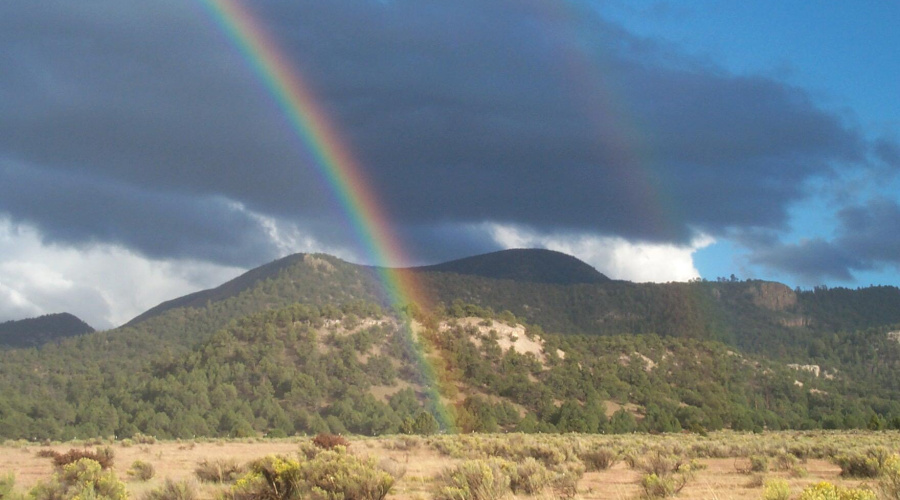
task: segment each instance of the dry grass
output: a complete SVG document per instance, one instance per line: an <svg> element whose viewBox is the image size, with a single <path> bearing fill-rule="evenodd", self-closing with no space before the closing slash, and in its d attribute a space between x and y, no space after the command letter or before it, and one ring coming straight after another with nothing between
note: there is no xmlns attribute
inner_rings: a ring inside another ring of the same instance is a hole
<svg viewBox="0 0 900 500"><path fill-rule="evenodd" d="M660 452L695 460L703 466L675 499L757 500L762 497L763 487L754 483L748 488L749 478L738 469L753 456L768 456L772 465L765 479L785 479L794 497L805 487L824 480L846 487L858 487L863 480L839 476L842 469L831 460L833 455L862 452L873 446L883 446L893 453L900 453L900 432L875 433L853 432L829 433L820 432L783 432L758 435L723 432L704 437L693 435L672 435L586 436L570 435L435 436L408 439L416 445L407 445L405 438L397 436L379 438L350 438L350 452L361 457L371 457L378 463L387 464L402 472L388 498L425 500L433 497L437 478L442 471L466 460L496 453L518 453L526 449L545 454L557 448L569 463L579 460L574 450L588 451L602 447L614 451L621 456L650 457ZM127 470L136 460L151 464L156 474L147 481L126 483L131 497L141 499L149 492L164 486L167 480L195 482L194 471L198 464L209 459L231 459L241 464L270 455L297 456L301 442L309 442L309 438L290 438L277 440L201 440L189 442L159 442L123 446L119 443L105 443L115 450L116 459L113 469L119 478L127 478ZM39 449L48 448L61 454L73 448L84 447L84 443L62 443L46 447L13 441L0 447L0 477L13 472L17 491L24 492L53 473L52 461L38 455ZM634 499L640 497L642 472L628 466L627 461L620 461L608 469L588 472L578 481L575 499ZM806 461L800 465L809 472L803 477L798 477L785 467L776 466L776 457L786 453L804 456ZM226 486L204 483L197 486L198 499L211 499ZM534 497L518 496L546 500L559 499L559 494L548 489Z"/></svg>

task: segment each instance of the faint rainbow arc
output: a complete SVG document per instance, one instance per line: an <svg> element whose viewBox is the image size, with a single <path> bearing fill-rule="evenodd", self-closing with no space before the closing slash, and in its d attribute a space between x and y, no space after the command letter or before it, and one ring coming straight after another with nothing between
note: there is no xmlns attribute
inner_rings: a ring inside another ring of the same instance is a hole
<svg viewBox="0 0 900 500"><path fill-rule="evenodd" d="M412 273L397 267L408 262L399 240L393 233L386 215L363 173L361 166L352 155L348 146L342 142L327 114L318 104L314 95L284 57L278 47L269 37L253 15L234 0L200 0L201 4L227 36L277 103L295 133L308 148L317 167L345 212L357 236L372 260L391 304L398 307L413 303L428 307L430 303ZM453 420L437 393L433 366L419 349L414 349L425 387L430 393L432 410L442 427L454 430ZM411 331L406 332L411 340Z"/></svg>

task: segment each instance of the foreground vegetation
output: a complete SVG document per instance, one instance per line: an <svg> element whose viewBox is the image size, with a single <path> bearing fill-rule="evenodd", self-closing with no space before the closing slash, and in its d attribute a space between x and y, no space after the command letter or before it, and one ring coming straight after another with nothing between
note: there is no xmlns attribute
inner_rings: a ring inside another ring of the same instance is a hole
<svg viewBox="0 0 900 500"><path fill-rule="evenodd" d="M842 500L897 500L900 496L900 434L893 432L834 432L817 431L752 434L721 432L708 435L625 435L621 436L494 434L441 436L392 436L380 438L346 438L323 436L317 438L210 440L159 442L146 438L143 443L108 440L60 443L41 446L25 442L6 442L0 449L0 499L137 498L151 500L220 498L231 499L284 499L314 498L376 500L387 498L432 498L442 500L483 500L504 498L676 498Z"/></svg>

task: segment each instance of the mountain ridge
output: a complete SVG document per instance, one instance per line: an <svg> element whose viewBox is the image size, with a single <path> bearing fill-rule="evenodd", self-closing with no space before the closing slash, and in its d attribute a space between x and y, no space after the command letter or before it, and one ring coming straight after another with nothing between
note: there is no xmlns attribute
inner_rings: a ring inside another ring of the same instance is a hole
<svg viewBox="0 0 900 500"><path fill-rule="evenodd" d="M602 283L612 280L588 264L573 256L557 251L533 248L521 248L504 250L457 259L433 265L408 268L416 272L444 272L495 279L501 279L514 281L568 285L575 284Z"/></svg>
<svg viewBox="0 0 900 500"><path fill-rule="evenodd" d="M44 315L38 317L19 320L8 321L0 324L0 346L17 347L36 347L53 341L94 332L95 329L79 318L71 313L64 312Z"/></svg>
<svg viewBox="0 0 900 500"><path fill-rule="evenodd" d="M900 322L900 289L893 287L874 287L857 290L819 287L812 291L796 291L781 283L755 280L729 280L658 283L636 283L612 280L577 258L558 252L536 249L515 249L469 257L434 265L406 268L413 272L431 302L448 308L457 300L500 311L508 310L529 323L553 332L580 334L655 333L661 335L716 339L738 347L759 350L775 336L798 349L809 343L808 337L815 331L852 330ZM137 327L149 320L162 320L168 330L176 326L164 318L180 318L176 322L204 323L205 335L242 315L299 302L316 305L337 304L360 300L391 307L376 268L353 264L325 254L296 254L260 266L219 286L161 303L128 322L123 328ZM216 320L203 319L204 311L216 311Z"/></svg>
<svg viewBox="0 0 900 500"><path fill-rule="evenodd" d="M512 281L557 284L576 284L603 283L612 281L594 268L573 256L559 252L541 249L510 249L467 257L433 265L402 268L419 274L440 272L491 279L504 279ZM284 257L252 269L217 287L195 292L160 303L128 321L122 326L129 327L176 308L202 308L209 302L218 302L246 291L262 281L276 278L279 272L308 261L328 262L338 258L324 254L313 254L299 253ZM369 270L373 284L377 287L376 268L343 262L362 270Z"/></svg>

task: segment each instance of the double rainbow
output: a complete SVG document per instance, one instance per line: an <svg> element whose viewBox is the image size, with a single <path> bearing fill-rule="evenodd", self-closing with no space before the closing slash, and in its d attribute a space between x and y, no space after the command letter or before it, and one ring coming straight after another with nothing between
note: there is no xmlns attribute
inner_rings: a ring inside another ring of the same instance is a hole
<svg viewBox="0 0 900 500"><path fill-rule="evenodd" d="M373 263L386 294L393 305L400 308L413 303L428 306L427 298L412 273L398 267L408 262L399 240L393 232L387 217L360 164L354 157L349 146L343 141L326 113L318 103L316 98L254 16L236 0L199 0L241 54L286 117L294 134L300 138L314 158L316 167L341 205L365 251ZM421 381L427 391L430 409L443 428L453 430L452 418L437 394L434 370L421 350L416 348ZM407 323L407 337L412 343L412 334Z"/></svg>

